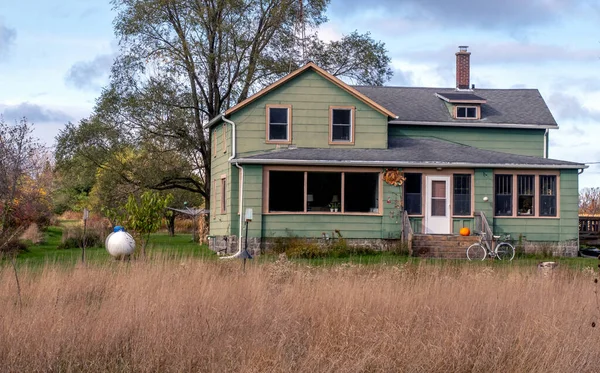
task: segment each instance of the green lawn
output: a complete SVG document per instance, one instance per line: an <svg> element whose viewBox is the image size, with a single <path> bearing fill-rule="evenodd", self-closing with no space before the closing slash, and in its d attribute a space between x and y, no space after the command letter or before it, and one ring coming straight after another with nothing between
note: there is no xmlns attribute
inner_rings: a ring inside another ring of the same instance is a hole
<svg viewBox="0 0 600 373"><path fill-rule="evenodd" d="M17 257L18 264L40 265L50 263L69 265L73 265L81 261L82 250L80 248L70 249L57 249L62 237L62 226L51 226L44 231L45 238L43 243L34 245L29 245L27 252L20 253ZM187 257L191 256L205 259L218 258L215 254L209 250L206 245L200 245L193 243L191 234L178 234L172 237L165 233L152 234L146 250L149 256L154 257L158 256L163 257ZM90 263L99 263L113 260L112 258L104 248L93 247L91 248L86 248L86 261Z"/></svg>
<svg viewBox="0 0 600 373"><path fill-rule="evenodd" d="M417 264L423 262L445 266L465 265L502 267L509 266L535 266L541 261L556 261L562 266L581 269L587 267L596 268L600 262L596 259L576 258L552 258L530 257L516 258L511 262L504 262L496 260L487 260L483 262L469 262L465 260L423 259L400 255L389 252L378 252L370 255L354 255L343 257L336 257L313 259L289 259L298 265L319 266L330 266L343 264L360 265L388 265ZM62 226L50 226L45 232L45 241L41 244L29 245L28 251L18 255L17 260L19 265L27 264L36 266L48 263L70 266L74 265L81 261L81 249L56 249L61 242L62 232ZM172 237L165 233L155 233L151 237L146 250L150 258L174 259L184 257L192 257L204 260L217 260L218 256L208 249L207 245L198 245L192 242L192 234L178 234ZM86 248L86 262L99 264L113 260L104 248ZM254 258L253 264L272 262L278 259L278 255L267 254Z"/></svg>

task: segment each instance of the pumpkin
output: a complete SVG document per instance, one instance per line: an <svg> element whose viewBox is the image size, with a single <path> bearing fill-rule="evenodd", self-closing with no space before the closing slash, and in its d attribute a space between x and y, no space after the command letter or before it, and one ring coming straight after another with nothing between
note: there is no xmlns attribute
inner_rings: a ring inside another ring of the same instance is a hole
<svg viewBox="0 0 600 373"><path fill-rule="evenodd" d="M461 236L469 236L470 234L470 229L468 227L465 227L461 228L459 232Z"/></svg>

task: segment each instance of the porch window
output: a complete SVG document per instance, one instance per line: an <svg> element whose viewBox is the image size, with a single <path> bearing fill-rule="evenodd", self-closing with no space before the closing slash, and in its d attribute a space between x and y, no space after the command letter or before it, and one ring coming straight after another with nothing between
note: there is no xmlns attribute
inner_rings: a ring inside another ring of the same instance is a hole
<svg viewBox="0 0 600 373"><path fill-rule="evenodd" d="M291 105L280 105L276 106L272 105L267 105L267 142L284 143L291 143Z"/></svg>
<svg viewBox="0 0 600 373"><path fill-rule="evenodd" d="M354 143L354 107L330 107L330 143Z"/></svg>
<svg viewBox="0 0 600 373"><path fill-rule="evenodd" d="M344 212L378 212L379 200L379 173L344 173L345 178L344 183L345 188L344 192Z"/></svg>
<svg viewBox="0 0 600 373"><path fill-rule="evenodd" d="M267 170L268 174L268 191L265 197L268 202L266 207L268 212L311 213L321 212L354 213L380 213L380 195L381 172L311 171Z"/></svg>
<svg viewBox="0 0 600 373"><path fill-rule="evenodd" d="M540 216L557 216L556 199L556 175L539 175L540 195Z"/></svg>
<svg viewBox="0 0 600 373"><path fill-rule="evenodd" d="M453 214L457 216L471 216L471 175L467 174L454 174L453 187Z"/></svg>
<svg viewBox="0 0 600 373"><path fill-rule="evenodd" d="M526 215L530 216L535 214L534 206L535 206L535 175L517 175L517 190L518 194L517 201L518 205L517 214L521 216L522 215Z"/></svg>
<svg viewBox="0 0 600 373"><path fill-rule="evenodd" d="M405 173L404 192L404 208L406 212L410 215L422 215L422 173Z"/></svg>
<svg viewBox="0 0 600 373"><path fill-rule="evenodd" d="M496 175L495 180L495 216L512 216L512 175Z"/></svg>
<svg viewBox="0 0 600 373"><path fill-rule="evenodd" d="M274 212L300 212L304 211L304 172L286 171L271 171L269 175L269 194L268 199L269 207L269 211Z"/></svg>
<svg viewBox="0 0 600 373"><path fill-rule="evenodd" d="M307 191L308 195L312 195L312 200L311 211L330 211L330 209L338 209L338 212L341 212L341 198L342 176L341 172L307 172Z"/></svg>

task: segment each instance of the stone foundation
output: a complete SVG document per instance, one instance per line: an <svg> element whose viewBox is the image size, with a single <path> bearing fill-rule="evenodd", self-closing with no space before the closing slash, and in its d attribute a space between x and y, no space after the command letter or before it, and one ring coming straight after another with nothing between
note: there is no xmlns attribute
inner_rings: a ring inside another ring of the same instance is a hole
<svg viewBox="0 0 600 373"><path fill-rule="evenodd" d="M272 250L275 246L280 245L282 240L303 240L309 243L316 243L320 245L329 245L334 243L338 238L262 238L248 237L248 250L251 255L258 255L264 252ZM374 250L387 251L398 249L401 244L401 239L345 239L347 245L351 247L367 247ZM209 236L209 249L223 255L236 253L238 249L238 245L237 236Z"/></svg>
<svg viewBox="0 0 600 373"><path fill-rule="evenodd" d="M548 256L565 257L573 257L577 256L578 250L578 244L577 240L558 242L532 241L523 240L521 243L517 242L512 242L517 252L522 252L532 254L543 254ZM334 243L337 238L264 238L248 237L248 250L251 255L259 255L264 252L272 250L276 245L280 245L282 240L304 240L310 243L316 243L320 245L328 245ZM398 250L401 246L401 239L345 239L348 246L353 247L367 247L374 250L389 251ZM209 249L223 255L232 254L237 252L238 246L237 236L233 235L231 236L213 236L209 237Z"/></svg>
<svg viewBox="0 0 600 373"><path fill-rule="evenodd" d="M576 257L579 249L577 240L572 240L559 242L531 241L523 240L521 243L517 242L512 242L517 252L520 250L525 253L532 254L542 254L547 256L564 257Z"/></svg>

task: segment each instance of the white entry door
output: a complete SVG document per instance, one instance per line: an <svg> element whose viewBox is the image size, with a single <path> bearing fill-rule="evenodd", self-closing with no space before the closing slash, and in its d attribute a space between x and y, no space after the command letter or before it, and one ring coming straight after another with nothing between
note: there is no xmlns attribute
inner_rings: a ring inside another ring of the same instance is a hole
<svg viewBox="0 0 600 373"><path fill-rule="evenodd" d="M426 176L426 192L425 215L425 233L432 234L450 234L450 176Z"/></svg>

